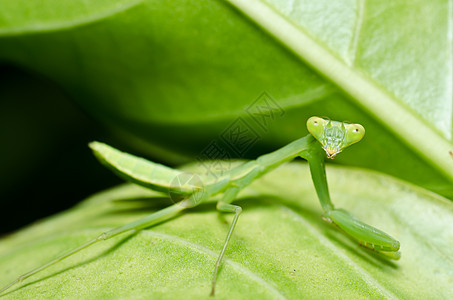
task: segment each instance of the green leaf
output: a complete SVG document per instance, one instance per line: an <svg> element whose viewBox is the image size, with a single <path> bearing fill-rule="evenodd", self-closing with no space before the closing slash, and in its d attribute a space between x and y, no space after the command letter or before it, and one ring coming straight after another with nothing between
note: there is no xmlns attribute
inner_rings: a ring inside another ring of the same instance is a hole
<svg viewBox="0 0 453 300"><path fill-rule="evenodd" d="M84 0L83 4L60 0L18 1L0 0L0 60L26 68L53 80L84 109L116 130L128 144L134 144L143 151L173 162L189 157L198 157L212 141L221 137L239 117L251 127L250 134L257 145L233 155L251 157L272 150L306 134L305 120L312 115L328 116L334 119L363 123L368 133L361 147L355 147L338 158L338 163L365 167L385 172L451 197L453 192L452 126L453 105L452 96L452 4L449 0L426 1L336 1L334 5L329 1L230 0L180 0L170 1ZM284 111L284 116L272 118L262 127L249 117L246 111L260 95L267 92Z"/></svg>
<svg viewBox="0 0 453 300"><path fill-rule="evenodd" d="M264 299L337 298L451 298L453 294L451 287L453 276L453 204L445 199L425 190L378 173L350 168L330 167L327 172L333 199L337 207L345 208L363 220L389 233L401 242L402 259L393 262L382 260L347 238L334 227L320 220L321 210L305 164L293 163L281 167L258 180L242 192L236 203L244 208L226 254L227 258L219 274L216 297L220 299L247 299L259 297ZM38 298L136 298L190 299L209 298L210 282L214 264L225 237L232 215L216 213L213 202L190 210L167 222L134 234L125 234L87 249L14 287L6 293L5 299ZM72 210L31 226L3 240L0 246L0 283L5 284L21 274L90 239L108 229L137 219L169 204L157 194L133 185L123 185L93 196Z"/></svg>

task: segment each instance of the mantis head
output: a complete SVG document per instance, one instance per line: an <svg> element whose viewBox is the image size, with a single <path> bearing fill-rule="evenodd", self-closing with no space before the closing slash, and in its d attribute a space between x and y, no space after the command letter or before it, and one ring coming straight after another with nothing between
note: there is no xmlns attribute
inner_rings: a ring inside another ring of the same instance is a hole
<svg viewBox="0 0 453 300"><path fill-rule="evenodd" d="M363 137L365 133L365 130L363 126L359 124L349 124L342 122L328 120L318 117L312 117L307 120L307 128L312 135L321 143L323 148L327 154L327 157L332 159L345 148L360 141Z"/></svg>

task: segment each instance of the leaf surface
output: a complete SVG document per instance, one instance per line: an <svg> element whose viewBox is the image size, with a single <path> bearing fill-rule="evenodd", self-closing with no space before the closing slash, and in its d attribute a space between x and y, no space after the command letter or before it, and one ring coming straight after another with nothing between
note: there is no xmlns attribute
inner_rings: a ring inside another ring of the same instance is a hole
<svg viewBox="0 0 453 300"><path fill-rule="evenodd" d="M453 275L453 231L450 225L453 221L453 206L451 202L430 192L385 175L353 168L329 167L327 171L333 200L336 206L347 209L362 220L381 229L395 237L401 242L402 258L394 263L382 260L347 238L335 228L320 219L321 210L312 185L307 165L300 163L292 163L283 166L256 181L242 192L236 203L244 208L226 254L227 258L219 274L216 297L223 299L247 299L258 297L266 299L337 298L451 298ZM209 298L210 282L214 264L233 216L216 212L214 203L208 203L186 212L170 221L134 234L126 234L89 248L27 280L8 291L4 299L39 298L122 298L144 299L155 298L171 299L183 297L187 299ZM71 210L31 226L3 240L0 245L0 280L3 285L21 274L90 239L108 229L135 220L169 204L157 194L133 185L124 185L96 194Z"/></svg>

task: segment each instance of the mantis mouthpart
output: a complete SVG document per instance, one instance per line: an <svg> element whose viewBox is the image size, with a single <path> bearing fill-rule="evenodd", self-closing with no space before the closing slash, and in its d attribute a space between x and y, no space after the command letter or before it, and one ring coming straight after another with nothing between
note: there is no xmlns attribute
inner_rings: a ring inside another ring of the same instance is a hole
<svg viewBox="0 0 453 300"><path fill-rule="evenodd" d="M374 251L379 255L386 258L398 260L401 255L399 251L400 243L389 235L378 229L364 223L345 210L335 208L331 201L327 183L324 160L325 156L332 159L347 147L360 141L366 132L361 124L349 124L317 117L310 117L307 122L309 134L273 152L261 156L254 160L246 162L215 178L199 175L195 181L190 178L181 179L186 173L120 151L106 144L98 142L93 142L89 144L94 154L100 162L119 176L126 180L147 188L172 196L177 195L181 201L133 222L113 229L103 233L90 241L21 276L0 290L1 293L18 283L76 253L99 242L129 231L143 229L167 220L177 215L182 211L196 206L207 201L218 194L222 195L215 208L221 212L233 213L234 217L214 268L210 295L214 297L218 272L229 242L242 210L240 206L232 204L239 192L253 181L282 164L292 160L297 157L302 157L308 161L313 182L319 199L324 212L323 219L337 226L341 231L364 247Z"/></svg>

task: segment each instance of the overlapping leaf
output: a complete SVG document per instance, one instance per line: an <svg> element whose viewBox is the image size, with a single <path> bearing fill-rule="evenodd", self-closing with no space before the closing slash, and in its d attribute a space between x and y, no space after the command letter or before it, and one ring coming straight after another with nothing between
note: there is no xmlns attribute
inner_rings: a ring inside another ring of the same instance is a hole
<svg viewBox="0 0 453 300"><path fill-rule="evenodd" d="M329 1L242 1L186 0L168 1L86 0L82 2L47 0L35 1L14 1L0 0L0 60L30 69L55 81L76 101L94 116L118 130L129 144L134 143L143 151L175 161L170 152L185 156L196 157L214 140L220 137L239 118L249 126L249 132L256 144L246 151L235 151L230 155L251 157L278 147L306 134L304 122L311 115L329 116L334 119L361 122L367 128L367 136L361 147L355 147L337 160L341 163L375 169L403 178L447 196L453 196L453 160L450 156L453 106L452 97L452 1L336 1L334 5ZM267 118L268 122L261 126L249 117L246 110L265 90L285 113L283 117Z"/></svg>

